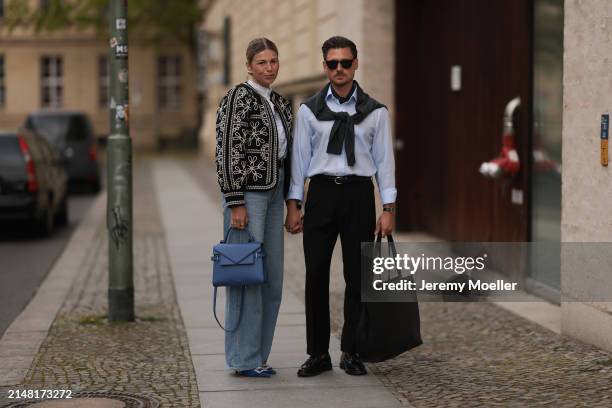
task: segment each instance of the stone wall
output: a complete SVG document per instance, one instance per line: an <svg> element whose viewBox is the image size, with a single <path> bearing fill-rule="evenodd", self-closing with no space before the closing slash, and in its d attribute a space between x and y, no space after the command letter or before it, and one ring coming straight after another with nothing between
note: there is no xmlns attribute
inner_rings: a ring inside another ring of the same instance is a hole
<svg viewBox="0 0 612 408"><path fill-rule="evenodd" d="M612 105L612 60L610 56L612 49L612 2L605 0L565 0L564 65L563 151L562 194L562 242L612 242L612 214L609 209L612 198L612 181L611 168L600 165L600 124L601 114L610 112ZM562 332L612 351L612 303L567 301L562 304ZM580 273L580 269L565 262L562 266L562 289L571 295L576 289L571 278ZM600 269L601 276L583 276L580 284L583 290L595 292L599 280L610 284L610 269Z"/></svg>

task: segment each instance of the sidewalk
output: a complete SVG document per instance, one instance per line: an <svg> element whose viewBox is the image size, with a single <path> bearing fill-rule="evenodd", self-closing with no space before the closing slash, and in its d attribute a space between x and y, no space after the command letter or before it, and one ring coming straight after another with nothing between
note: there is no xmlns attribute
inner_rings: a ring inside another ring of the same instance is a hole
<svg viewBox="0 0 612 408"><path fill-rule="evenodd" d="M539 406L562 407L612 407L612 354L559 334L559 309L537 299L537 302L515 302L502 304L480 303L420 303L420 310L424 345L385 363L371 364L367 366L404 406L429 407L486 407L497 406L526 407ZM285 234L285 287L303 301L304 285L304 261L300 235L294 236ZM333 257L330 284L330 306L332 310L332 329L338 337L342 324L342 305L344 288L340 249L338 243ZM187 168L203 190L218 194L212 167L203 160L181 160L181 164ZM431 240L429 236L395 233L396 242L423 242ZM537 324L519 316L525 316Z"/></svg>
<svg viewBox="0 0 612 408"><path fill-rule="evenodd" d="M210 288L211 270L209 259L212 246L218 242L222 229L220 205L214 198L217 194L208 195L198 187L190 176L175 163L163 162L156 165L154 174L158 186L168 186L157 190L179 304L187 331L193 360L196 371L202 406L209 407L248 406L253 407L318 407L322 406L345 407L400 407L399 403L375 376L350 377L337 369L319 376L307 379L297 377L296 372L306 356L304 306L291 291L285 290L269 363L279 371L277 375L268 380L240 378L230 374L225 367L223 342L224 334L218 327L211 313L212 295ZM334 338L331 343L330 353L334 362L338 363L340 354L339 341Z"/></svg>
<svg viewBox="0 0 612 408"><path fill-rule="evenodd" d="M212 300L210 250L218 241L222 230L217 190L208 195L176 160L136 160L134 165L134 255L135 294L138 322L112 325L106 322L107 248L105 221L105 197L99 198L42 287L40 293L0 340L0 407L17 401L8 399L8 390L72 390L76 397L87 397L74 406L99 406L116 396L126 403L129 398L141 395L152 397L164 407L227 407L240 404L252 407L301 406L399 407L400 403L375 376L349 377L338 369L312 379L299 379L295 372L305 358L305 320L303 304L292 292L285 291L270 362L279 372L271 380L237 378L225 367L223 351L224 332L219 329L211 313ZM339 358L339 341L333 338L330 349L336 368ZM218 305L225 303L222 295Z"/></svg>
<svg viewBox="0 0 612 408"><path fill-rule="evenodd" d="M164 407L332 407L539 406L612 406L612 354L559 335L495 305L483 303L421 304L424 345L388 362L369 366L371 375L351 378L338 369L339 342L336 336L331 342L334 371L304 380L295 375L305 356L305 331L303 299L304 270L301 236L286 235L285 291L270 362L280 373L271 379L236 378L225 367L223 355L223 333L212 317L211 265L209 260L211 248L220 238L221 220L217 187L211 165L194 157L170 158L137 158L134 162L135 212L134 267L137 323L109 324L105 321L107 283L105 209L105 196L98 199L32 302L0 340L0 407L19 401L7 399L9 390L66 389L89 399L59 406L110 407L109 398L124 402L124 406L156 406L154 402L138 405L134 402L139 396L149 396ZM331 282L332 329L337 337L342 323L342 303L343 287L340 257L335 253Z"/></svg>
<svg viewBox="0 0 612 408"><path fill-rule="evenodd" d="M19 400L8 400L8 390L69 390L90 398L99 393L123 393L123 401L138 395L151 395L164 406L199 407L196 381L188 347L187 338L176 301L168 259L164 232L161 225L149 162L136 160L134 166L134 193L137 205L134 212L134 280L137 323L111 324L106 323L107 297L107 238L105 220L106 197L102 195L96 200L86 218L71 239L64 253L58 261L33 300L0 340L0 407Z"/></svg>

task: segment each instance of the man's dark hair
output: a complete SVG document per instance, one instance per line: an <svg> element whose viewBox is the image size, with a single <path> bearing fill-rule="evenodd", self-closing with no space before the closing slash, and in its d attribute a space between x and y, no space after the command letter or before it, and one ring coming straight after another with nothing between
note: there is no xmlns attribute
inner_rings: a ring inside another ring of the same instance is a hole
<svg viewBox="0 0 612 408"><path fill-rule="evenodd" d="M339 36L335 36L330 38L323 43L322 48L323 58L326 59L328 51L331 49L348 48L352 51L353 58L357 58L357 48L354 42L349 39L345 37Z"/></svg>

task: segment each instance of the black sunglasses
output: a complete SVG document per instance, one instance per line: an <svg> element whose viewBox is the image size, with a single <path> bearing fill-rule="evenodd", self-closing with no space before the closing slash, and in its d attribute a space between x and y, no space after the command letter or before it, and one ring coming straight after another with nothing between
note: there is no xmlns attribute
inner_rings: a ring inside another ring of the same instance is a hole
<svg viewBox="0 0 612 408"><path fill-rule="evenodd" d="M352 66L354 59L344 59L340 60L326 60L324 61L328 68L332 70L336 69L337 68L339 63L344 69L348 69Z"/></svg>

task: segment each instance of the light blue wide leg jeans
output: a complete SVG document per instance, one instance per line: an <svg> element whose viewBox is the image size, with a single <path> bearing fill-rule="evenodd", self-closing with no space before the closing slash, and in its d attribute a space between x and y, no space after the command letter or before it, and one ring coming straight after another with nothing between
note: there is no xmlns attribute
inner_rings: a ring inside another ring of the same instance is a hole
<svg viewBox="0 0 612 408"><path fill-rule="evenodd" d="M270 353L282 295L284 252L284 232L283 228L284 208L283 186L284 173L280 168L277 186L272 190L260 192L246 192L245 197L248 219L248 228L255 240L263 243L265 254L264 263L267 275L267 283L260 285L245 286L243 304L241 308L241 287L227 287L225 328L235 327L241 309L240 324L234 332L225 332L225 352L227 365L234 370L246 370L258 367L267 362ZM245 231L234 230L230 233L229 242L244 242L249 239ZM231 209L224 204L224 236L227 232L231 222Z"/></svg>

